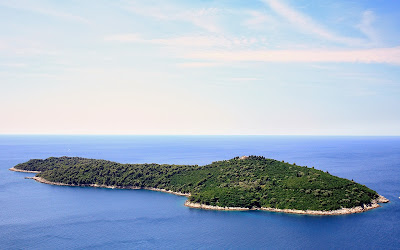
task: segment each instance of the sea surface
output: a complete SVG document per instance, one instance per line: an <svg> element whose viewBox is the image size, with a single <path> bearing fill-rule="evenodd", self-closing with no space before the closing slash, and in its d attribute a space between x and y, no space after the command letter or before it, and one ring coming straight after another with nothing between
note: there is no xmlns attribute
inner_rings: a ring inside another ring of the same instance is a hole
<svg viewBox="0 0 400 250"><path fill-rule="evenodd" d="M228 249L400 249L400 137L259 136L31 136L4 136L0 137L0 249ZM202 165L243 155L258 155L320 169L341 177L347 178L366 185L392 201L366 213L338 216L323 216L295 215L258 211L237 212L233 211L214 211L191 209L183 205L186 198L170 194L144 190L117 190L100 188L55 186L43 184L24 178L35 174L13 172L7 170L15 165L33 158L45 158L53 156L76 156L111 160L123 163L154 163L197 164Z"/></svg>

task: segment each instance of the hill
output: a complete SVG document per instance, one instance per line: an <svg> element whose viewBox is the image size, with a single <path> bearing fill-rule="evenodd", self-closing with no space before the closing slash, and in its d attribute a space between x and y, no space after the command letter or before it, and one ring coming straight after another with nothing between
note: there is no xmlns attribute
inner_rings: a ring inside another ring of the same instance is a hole
<svg viewBox="0 0 400 250"><path fill-rule="evenodd" d="M353 181L334 176L326 172L315 169L266 158L261 156L251 156L214 162L204 166L193 165L145 164L123 164L110 161L75 157L51 157L47 159L34 159L24 163L16 165L14 169L29 171L40 171L36 177L46 183L76 186L96 186L139 189L143 188L160 190L186 194L188 198L188 204L197 207L207 208L228 207L251 209L264 208L302 210L329 211L345 208L368 207L380 197L377 192Z"/></svg>

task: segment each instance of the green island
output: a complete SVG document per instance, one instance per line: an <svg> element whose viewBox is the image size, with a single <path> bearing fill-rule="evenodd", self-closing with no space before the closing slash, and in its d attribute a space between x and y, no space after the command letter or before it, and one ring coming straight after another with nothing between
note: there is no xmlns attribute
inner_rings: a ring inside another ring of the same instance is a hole
<svg viewBox="0 0 400 250"><path fill-rule="evenodd" d="M147 189L168 192L189 197L185 205L195 208L226 210L249 210L253 209L302 214L331 215L363 212L373 208L379 207L378 203L388 202L387 199L365 186L350 180L334 176L327 172L307 167L266 158L262 156L244 156L227 160L217 161L204 166L192 165L146 164L123 164L106 160L90 159L78 157L52 157L45 159L33 159L17 165L9 170L38 173L32 179L49 184L57 185L102 187L126 189Z"/></svg>

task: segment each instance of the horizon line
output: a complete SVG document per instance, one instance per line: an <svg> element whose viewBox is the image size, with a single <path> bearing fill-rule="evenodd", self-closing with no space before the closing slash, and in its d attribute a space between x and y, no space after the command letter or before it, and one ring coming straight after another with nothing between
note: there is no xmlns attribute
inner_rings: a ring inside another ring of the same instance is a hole
<svg viewBox="0 0 400 250"><path fill-rule="evenodd" d="M340 136L363 137L400 137L400 134L354 134L356 135L348 134L79 134L81 133L73 134L57 134L53 133L45 134L35 134L37 133L29 134L18 133L12 134L0 133L0 136L335 136L339 137Z"/></svg>

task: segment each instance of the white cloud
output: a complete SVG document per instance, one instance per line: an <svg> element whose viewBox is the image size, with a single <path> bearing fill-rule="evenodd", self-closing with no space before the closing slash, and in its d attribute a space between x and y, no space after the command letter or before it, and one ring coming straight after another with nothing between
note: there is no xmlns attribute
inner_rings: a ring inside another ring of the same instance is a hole
<svg viewBox="0 0 400 250"><path fill-rule="evenodd" d="M61 54L59 53L61 52L51 49L47 48L43 44L39 44L32 41L19 39L9 39L7 40L0 40L0 54L9 54L17 56L31 56L46 55L53 56Z"/></svg>
<svg viewBox="0 0 400 250"><path fill-rule="evenodd" d="M184 57L193 60L206 60L218 62L243 62L247 61L264 62L334 62L361 63L378 63L400 65L400 47L394 47L392 48L380 48L372 49L350 50L269 50L235 51L213 51L205 52L207 51L187 53Z"/></svg>
<svg viewBox="0 0 400 250"><path fill-rule="evenodd" d="M271 26L277 26L277 22L275 19L268 15L264 13L259 11L258 11L253 10L245 12L251 17L244 20L242 24L248 28L253 29L264 29L267 25L270 29Z"/></svg>
<svg viewBox="0 0 400 250"><path fill-rule="evenodd" d="M91 22L88 20L82 17L68 13L55 10L50 8L44 7L39 7L37 3L35 2L32 6L32 2L26 1L0 1L0 5L10 8L27 11L37 13L44 15L50 16L67 20L83 23L87 24Z"/></svg>
<svg viewBox="0 0 400 250"><path fill-rule="evenodd" d="M219 33L223 31L217 23L218 16L219 10L215 8L208 8L194 9L188 10L184 8L170 4L165 5L159 3L151 5L147 4L143 6L143 1L133 1L126 9L136 14L153 18L166 21L178 21L190 23L195 26L212 33Z"/></svg>
<svg viewBox="0 0 400 250"><path fill-rule="evenodd" d="M191 60L195 62L187 62L179 64L180 67L207 67L219 65L223 62L242 62L247 61L270 62L310 62L314 63L337 62L360 63L379 63L400 65L400 46L389 48L359 49L291 49L287 50L283 49L279 50L251 49L256 45L264 43L266 41L253 38L227 38L223 36L187 36L159 39L145 39L137 34L117 34L106 37L105 40L111 41L154 44L177 49L174 53L174 56Z"/></svg>
<svg viewBox="0 0 400 250"><path fill-rule="evenodd" d="M24 63L12 63L6 62L8 63L0 63L0 67L18 68L26 67L28 65Z"/></svg>
<svg viewBox="0 0 400 250"><path fill-rule="evenodd" d="M316 22L310 17L306 15L301 12L296 10L288 5L279 0L261 0L265 3L274 11L300 30L307 33L313 34L330 41L350 45L358 45L362 43L362 40L354 38L345 37L338 35Z"/></svg>
<svg viewBox="0 0 400 250"><path fill-rule="evenodd" d="M363 33L368 37L372 44L376 44L379 42L379 38L375 30L372 26L372 25L376 18L376 17L373 11L368 10L363 12L361 21L359 25L357 26L360 30Z"/></svg>
<svg viewBox="0 0 400 250"><path fill-rule="evenodd" d="M175 47L179 48L183 47L190 48L225 48L225 49L241 47L244 48L249 47L253 45L265 43L265 39L247 38L229 38L222 35L192 35L175 37L146 39L139 34L133 33L128 33L124 34L115 34L107 36L103 40L108 41L131 43L141 43L154 44L164 46Z"/></svg>
<svg viewBox="0 0 400 250"><path fill-rule="evenodd" d="M221 63L211 62L184 62L186 63L181 63L177 64L178 67L187 68L196 68L213 67L222 65Z"/></svg>
<svg viewBox="0 0 400 250"><path fill-rule="evenodd" d="M187 21L192 23L197 26L206 30L213 33L219 33L222 31L220 27L216 24L216 16L218 12L218 10L214 8L210 8L208 9L204 9L184 12L179 15L175 16L179 19L183 21Z"/></svg>
<svg viewBox="0 0 400 250"><path fill-rule="evenodd" d="M229 40L221 36L184 36L180 37L171 38L159 39L153 39L149 41L152 43L168 46L172 46L197 47L215 47L213 46L222 47L228 47L232 45L232 41Z"/></svg>
<svg viewBox="0 0 400 250"><path fill-rule="evenodd" d="M7 50L8 49L8 45L4 40L0 40L0 51L3 50Z"/></svg>
<svg viewBox="0 0 400 250"><path fill-rule="evenodd" d="M247 82L252 81L257 81L261 80L259 78L251 77L232 77L234 78L229 78L229 81Z"/></svg>
<svg viewBox="0 0 400 250"><path fill-rule="evenodd" d="M131 33L127 33L125 34L116 34L108 36L103 39L106 41L113 41L130 43L133 42L143 42L145 41L141 36L140 34Z"/></svg>

